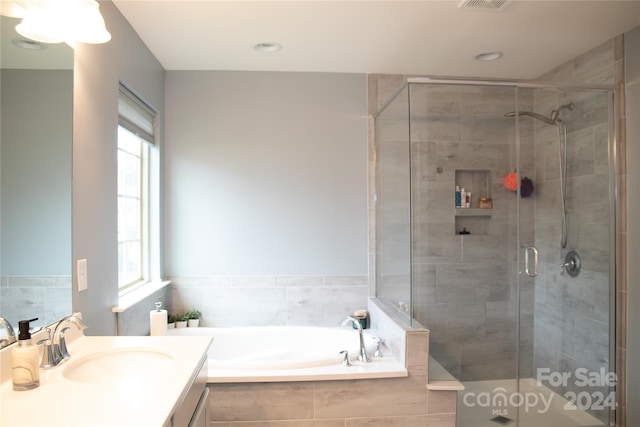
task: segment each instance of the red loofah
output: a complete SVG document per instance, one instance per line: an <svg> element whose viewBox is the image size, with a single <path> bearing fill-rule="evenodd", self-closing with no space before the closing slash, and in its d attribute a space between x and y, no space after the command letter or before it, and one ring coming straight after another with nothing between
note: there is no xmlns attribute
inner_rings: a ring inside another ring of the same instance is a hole
<svg viewBox="0 0 640 427"><path fill-rule="evenodd" d="M505 176L504 181L504 185L506 189L513 191L517 191L518 186L519 182L517 173L513 172L515 173L510 173Z"/></svg>

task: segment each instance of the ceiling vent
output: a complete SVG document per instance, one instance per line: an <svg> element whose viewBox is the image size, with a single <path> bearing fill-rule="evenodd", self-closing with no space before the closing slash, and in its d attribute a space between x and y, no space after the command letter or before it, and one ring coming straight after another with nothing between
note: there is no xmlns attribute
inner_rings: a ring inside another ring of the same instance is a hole
<svg viewBox="0 0 640 427"><path fill-rule="evenodd" d="M461 9L467 9L489 11L493 11L498 12L503 11L509 7L514 0L463 0L458 7Z"/></svg>

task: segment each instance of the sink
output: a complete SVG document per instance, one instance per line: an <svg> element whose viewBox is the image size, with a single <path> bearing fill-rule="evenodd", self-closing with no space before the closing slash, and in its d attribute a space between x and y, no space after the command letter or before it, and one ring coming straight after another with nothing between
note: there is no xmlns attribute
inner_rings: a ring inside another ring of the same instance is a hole
<svg viewBox="0 0 640 427"><path fill-rule="evenodd" d="M159 349L141 347L139 348L122 348L104 351L79 358L75 360L72 358L69 365L63 370L63 376L68 380L85 383L93 383L110 384L141 381L148 382L152 380L161 378L173 361L173 356L169 353Z"/></svg>

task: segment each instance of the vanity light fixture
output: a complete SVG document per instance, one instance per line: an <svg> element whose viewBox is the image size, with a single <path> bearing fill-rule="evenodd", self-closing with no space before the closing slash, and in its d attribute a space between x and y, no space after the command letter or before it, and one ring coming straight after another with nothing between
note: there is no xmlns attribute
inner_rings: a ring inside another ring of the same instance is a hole
<svg viewBox="0 0 640 427"><path fill-rule="evenodd" d="M22 18L22 22L16 26L16 30L20 35L39 42L48 43L55 43L66 42L70 44L77 42L96 44L105 43L111 39L111 35L106 29L104 20L99 10L99 3L95 0L1 0L0 14L11 17Z"/></svg>
<svg viewBox="0 0 640 427"><path fill-rule="evenodd" d="M264 42L262 43L258 43L253 46L254 50L258 51L259 52L272 53L280 51L282 49L282 45L278 43L268 42Z"/></svg>
<svg viewBox="0 0 640 427"><path fill-rule="evenodd" d="M491 52L487 52L481 53L475 56L475 60L482 61L492 61L500 59L503 55L503 53L498 51L493 51Z"/></svg>

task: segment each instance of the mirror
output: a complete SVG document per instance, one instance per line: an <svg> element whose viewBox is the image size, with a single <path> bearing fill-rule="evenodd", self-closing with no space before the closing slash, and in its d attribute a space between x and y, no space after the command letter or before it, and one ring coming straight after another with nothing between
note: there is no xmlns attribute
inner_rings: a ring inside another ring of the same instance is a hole
<svg viewBox="0 0 640 427"><path fill-rule="evenodd" d="M73 68L73 49L64 43L43 45L26 40L15 32L15 27L21 20L2 16L0 23L1 38L0 55L0 315L8 320L17 332L17 320L39 317L34 327L48 325L72 312L71 301L71 207ZM5 330L0 330L0 339L6 335Z"/></svg>

